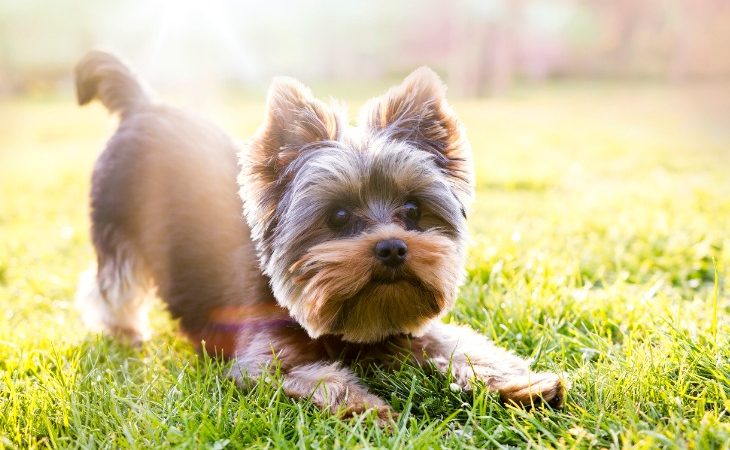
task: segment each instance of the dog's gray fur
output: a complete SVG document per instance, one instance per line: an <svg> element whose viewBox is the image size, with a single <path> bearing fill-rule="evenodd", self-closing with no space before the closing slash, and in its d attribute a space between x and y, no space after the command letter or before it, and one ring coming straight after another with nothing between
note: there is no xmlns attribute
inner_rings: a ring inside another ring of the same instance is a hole
<svg viewBox="0 0 730 450"><path fill-rule="evenodd" d="M78 100L82 105L96 98L120 117L119 127L98 159L92 178L91 207L92 235L98 267L78 293L87 316L105 330L139 341L146 337L146 301L155 291L194 343L235 358L232 375L242 384L278 360L284 375L284 390L293 397L310 397L317 405L350 415L374 406L384 421L394 413L383 400L367 392L346 364L352 354L388 365L406 356L453 373L457 382L468 389L475 376L510 401L528 405L541 398L556 406L562 405L563 384L555 374L530 372L526 361L501 349L469 329L440 324L437 319L454 305L464 270L466 218L474 189L470 150L462 127L445 99L445 90L435 73L422 67L399 85L364 106L358 126L350 127L342 109L321 102L296 80L279 78L271 86L263 126L241 151L239 171L236 145L221 130L190 113L156 103L125 65L108 53L94 51L83 57L76 69ZM409 252L401 265L393 269L377 260L374 249L380 241L400 239ZM346 225L332 226L332 212L342 209L348 213ZM406 205L419 210L418 216L406 215Z"/></svg>

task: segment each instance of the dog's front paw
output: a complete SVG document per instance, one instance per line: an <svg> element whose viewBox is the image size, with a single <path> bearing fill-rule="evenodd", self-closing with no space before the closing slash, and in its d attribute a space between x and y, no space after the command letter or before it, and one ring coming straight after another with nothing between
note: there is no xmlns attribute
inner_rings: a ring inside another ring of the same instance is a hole
<svg viewBox="0 0 730 450"><path fill-rule="evenodd" d="M294 398L307 398L320 408L328 410L337 416L343 418L347 418L375 411L380 425L387 425L398 416L386 401L379 397L370 393L357 379L350 370L342 367L337 363L323 364L319 362L291 369L284 379L283 386L286 394Z"/></svg>
<svg viewBox="0 0 730 450"><path fill-rule="evenodd" d="M498 384L494 387L499 393L502 400L507 403L513 403L525 407L529 407L545 403L554 408L562 408L564 402L565 392L565 386L562 379L556 374L552 373L528 373L523 375L515 375Z"/></svg>
<svg viewBox="0 0 730 450"><path fill-rule="evenodd" d="M377 421L380 426L389 426L391 422L397 420L399 414L391 408L391 406L378 396L356 390L355 392L349 392L347 396L338 403L331 406L334 413L343 418L348 418L372 412L376 414L378 418Z"/></svg>

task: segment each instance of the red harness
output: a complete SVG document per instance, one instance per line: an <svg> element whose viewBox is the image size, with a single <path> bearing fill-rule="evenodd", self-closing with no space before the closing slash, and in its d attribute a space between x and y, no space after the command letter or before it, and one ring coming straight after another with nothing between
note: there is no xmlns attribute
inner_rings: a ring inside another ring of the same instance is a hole
<svg viewBox="0 0 730 450"><path fill-rule="evenodd" d="M275 304L262 304L260 305L222 307L211 310L206 325L198 331L183 331L186 336L200 351L204 351L208 354L229 358L235 354L238 337L245 332L254 334L261 331L274 330L285 328L300 328L299 324L289 316L286 310Z"/></svg>

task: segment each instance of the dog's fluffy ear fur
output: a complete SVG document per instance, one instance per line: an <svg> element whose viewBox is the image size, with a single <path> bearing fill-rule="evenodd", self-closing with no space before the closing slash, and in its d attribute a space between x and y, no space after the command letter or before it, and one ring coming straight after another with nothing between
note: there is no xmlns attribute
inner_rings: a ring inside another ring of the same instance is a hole
<svg viewBox="0 0 730 450"><path fill-rule="evenodd" d="M241 171L239 181L241 186L247 220L252 229L252 235L255 241L265 240L271 232L275 223L275 210L290 178L294 175L286 170L300 154L308 149L316 148L341 136L345 126L345 122L338 110L313 97L311 91L297 80L287 77L278 77L273 80L268 93L264 122L241 157Z"/></svg>
<svg viewBox="0 0 730 450"><path fill-rule="evenodd" d="M314 97L309 89L295 79L287 77L277 77L272 82L268 95L264 122L253 142L250 155L251 161L257 166L251 171L270 178L273 182L282 171L297 155L302 149L319 142L336 140L342 129L338 116L333 108Z"/></svg>
<svg viewBox="0 0 730 450"><path fill-rule="evenodd" d="M409 74L400 85L392 88L383 95L369 101L361 111L360 124L375 134L380 134L390 139L406 141L418 148L433 154L436 162L448 176L455 194L465 208L469 206L473 193L473 169L471 165L471 151L462 126L445 99L445 88L438 76L434 71L426 67L422 67Z"/></svg>

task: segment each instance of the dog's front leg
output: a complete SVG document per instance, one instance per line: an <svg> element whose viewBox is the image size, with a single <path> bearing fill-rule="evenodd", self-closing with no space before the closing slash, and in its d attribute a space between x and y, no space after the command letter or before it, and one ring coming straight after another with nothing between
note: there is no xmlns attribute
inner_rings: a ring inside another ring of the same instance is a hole
<svg viewBox="0 0 730 450"><path fill-rule="evenodd" d="M485 337L466 327L438 323L434 323L424 335L413 340L411 344L415 357L423 362L430 361L442 372L446 373L450 370L457 384L466 389L471 389L472 380L477 379L485 383L488 388L499 393L503 401L525 406L529 406L543 401L554 407L563 407L564 385L558 374L544 372L538 373L529 371L529 362L498 346Z"/></svg>
<svg viewBox="0 0 730 450"><path fill-rule="evenodd" d="M380 420L388 420L396 415L382 398L370 393L360 382L352 371L336 362L316 362L292 367L284 376L283 385L284 390L287 395L294 398L309 398L315 404L323 409L327 409L342 417L348 417L362 413L369 409L375 409Z"/></svg>
<svg viewBox="0 0 730 450"><path fill-rule="evenodd" d="M276 330L243 335L239 338L236 356L230 374L240 386L248 386L264 371L271 370L275 364L280 364L281 372L283 376L282 386L285 394L293 398L307 398L320 408L328 410L341 417L351 417L371 409L376 411L380 422L384 424L397 415L383 399L371 393L363 386L354 372L337 361L329 359L322 343L309 338L303 330L284 331Z"/></svg>

